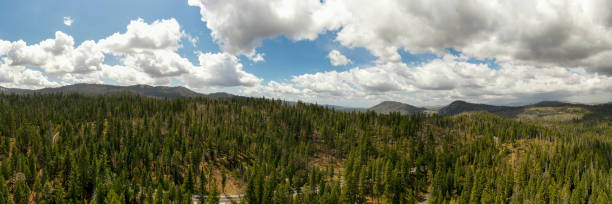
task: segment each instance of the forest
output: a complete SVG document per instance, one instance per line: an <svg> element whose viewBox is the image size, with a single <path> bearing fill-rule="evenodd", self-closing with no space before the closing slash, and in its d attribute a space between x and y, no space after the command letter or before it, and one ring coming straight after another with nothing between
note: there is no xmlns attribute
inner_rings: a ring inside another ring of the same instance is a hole
<svg viewBox="0 0 612 204"><path fill-rule="evenodd" d="M312 104L301 103L291 104L283 101L260 98L213 99L202 97L163 99L124 94L101 96L86 96L75 94L34 94L30 95L0 95L0 203L205 203L217 203L225 195L240 195L239 203L552 203L612 203L612 123L609 116L612 106L605 106L581 119L561 122L513 120L484 112L473 112L450 116L420 114L404 115L398 113L380 114L373 112L343 112Z"/></svg>

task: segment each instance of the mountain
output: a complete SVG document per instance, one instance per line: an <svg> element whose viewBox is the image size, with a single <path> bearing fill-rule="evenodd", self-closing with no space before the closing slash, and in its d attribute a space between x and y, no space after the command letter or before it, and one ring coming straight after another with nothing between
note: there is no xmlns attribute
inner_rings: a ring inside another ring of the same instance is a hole
<svg viewBox="0 0 612 204"><path fill-rule="evenodd" d="M11 94L22 94L33 93L33 90L23 89L12 88L8 88L2 87L0 85L0 93Z"/></svg>
<svg viewBox="0 0 612 204"><path fill-rule="evenodd" d="M176 87L160 86L139 85L127 86L121 86L97 84L75 84L53 88L46 88L35 90L21 89L17 89L0 87L0 93L15 94L42 94L63 93L67 94L76 93L86 95L102 95L124 93L136 94L141 95L158 98L168 98L191 97L198 97L198 96L214 98L232 98L237 96L230 94L224 93L201 94L181 86Z"/></svg>
<svg viewBox="0 0 612 204"><path fill-rule="evenodd" d="M520 106L499 106L484 104L471 103L464 101L455 101L444 107L428 109L398 102L390 101L385 101L368 109L357 108L329 105L321 105L326 107L345 112L362 111L371 110L383 114L394 112L398 112L402 114L414 114L421 113L447 115L456 115L464 112L481 111L485 111L508 118L523 119L558 120L570 120L579 119L585 116L602 118L607 119L612 118L612 103L592 105L571 103L554 101L544 101L530 105ZM46 88L35 90L10 88L0 87L0 94L40 94L63 93L67 94L76 93L86 95L101 95L125 93L134 94L158 98L201 97L218 99L237 98L243 97L221 92L208 94L201 94L181 86L176 87L162 86L137 85L129 86L121 86L97 84L75 84L54 88ZM293 105L298 102L287 102L288 104Z"/></svg>
<svg viewBox="0 0 612 204"><path fill-rule="evenodd" d="M421 113L426 110L425 108L421 108L399 102L391 101L385 101L368 109L369 110L375 111L375 112L384 114L394 112L398 112L402 114L416 114Z"/></svg>
<svg viewBox="0 0 612 204"><path fill-rule="evenodd" d="M543 101L527 106L536 107L554 107L571 106L575 106L584 107L591 106L591 105L576 103L565 102L557 101Z"/></svg>
<svg viewBox="0 0 612 204"><path fill-rule="evenodd" d="M322 105L322 106L333 109L337 111L346 112L363 112L367 110L368 109L363 108L351 107L342 106L334 105Z"/></svg>
<svg viewBox="0 0 612 204"><path fill-rule="evenodd" d="M469 103L464 101L459 100L453 102L447 106L441 108L438 112L438 114L443 115L455 115L463 112L476 111L486 111L491 113L498 114L505 112L511 111L520 107L502 106L496 106L492 105L482 104Z"/></svg>
<svg viewBox="0 0 612 204"><path fill-rule="evenodd" d="M601 104L593 105L553 101L544 101L530 105L518 106L498 106L483 104L476 104L463 101L455 101L447 106L443 107L437 111L438 114L443 115L456 115L464 112L481 111L486 111L493 114L513 119L533 121L575 121L587 118L605 121L612 119L612 104ZM432 111L431 109L426 111Z"/></svg>

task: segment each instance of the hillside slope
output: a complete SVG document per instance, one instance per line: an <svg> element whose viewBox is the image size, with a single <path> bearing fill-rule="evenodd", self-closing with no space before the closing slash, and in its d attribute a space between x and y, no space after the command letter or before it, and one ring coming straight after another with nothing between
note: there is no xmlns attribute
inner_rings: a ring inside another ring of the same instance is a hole
<svg viewBox="0 0 612 204"><path fill-rule="evenodd" d="M374 111L378 113L385 114L393 112L398 112L402 114L416 114L421 113L426 110L425 108L421 108L417 107L407 104L399 102L391 101L385 101L368 109Z"/></svg>
<svg viewBox="0 0 612 204"><path fill-rule="evenodd" d="M537 200L543 203L608 203L610 193L612 138L609 119L602 117L547 124L509 119L482 111L452 116L417 114L373 114L369 112L344 112L314 104L289 105L283 101L253 98L218 100L202 97L190 97L166 100L138 95L112 95L98 96L47 94L24 94L20 95L0 95L0 185L0 198L10 198L0 203L30 203L42 201L53 203L103 203L110 198L121 196L121 203L142 203L162 200L166 203L190 203L203 195L212 198L222 193L236 195L248 203L361 203L379 201L386 203L414 203L427 201L431 203L525 203ZM610 106L601 106L600 114L610 110ZM377 186L369 190L362 187Z"/></svg>
<svg viewBox="0 0 612 204"><path fill-rule="evenodd" d="M486 111L492 113L499 113L506 112L517 109L517 107L503 106L498 106L483 104L467 103L469 102L462 101L458 100L460 101L455 101L439 110L438 114L443 115L454 115L465 112L476 111Z"/></svg>
<svg viewBox="0 0 612 204"><path fill-rule="evenodd" d="M86 95L103 95L123 93L127 93L159 98L169 98L192 97L196 97L200 96L212 98L232 98L237 96L226 93L221 93L201 94L184 87L180 86L175 87L163 86L136 85L130 86L122 86L98 84L76 84L59 87L51 88L45 88L36 90L20 89L8 88L0 87L0 93L15 94L50 94L55 93L74 94L74 93Z"/></svg>

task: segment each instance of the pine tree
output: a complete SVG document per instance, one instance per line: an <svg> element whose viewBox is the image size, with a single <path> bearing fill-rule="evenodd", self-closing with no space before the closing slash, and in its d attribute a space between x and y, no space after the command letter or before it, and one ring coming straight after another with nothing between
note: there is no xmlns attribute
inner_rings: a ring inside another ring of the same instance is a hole
<svg viewBox="0 0 612 204"><path fill-rule="evenodd" d="M43 203L53 203L55 202L57 198L55 196L55 190L51 184L52 183L46 182L42 190L41 195L38 201L38 202ZM95 203L104 203L99 201Z"/></svg>
<svg viewBox="0 0 612 204"><path fill-rule="evenodd" d="M184 181L185 189L188 191L186 192L193 193L194 191L194 181L192 173L192 171L188 170L188 174Z"/></svg>
<svg viewBox="0 0 612 204"><path fill-rule="evenodd" d="M369 181L367 169L363 169L360 171L359 178L359 194L365 196L370 195L371 193L370 185L368 183Z"/></svg>
<svg viewBox="0 0 612 204"><path fill-rule="evenodd" d="M25 204L29 203L30 188L28 186L24 175L20 173L18 173L16 177L15 186L13 190L13 198L16 204Z"/></svg>
<svg viewBox="0 0 612 204"><path fill-rule="evenodd" d="M227 180L227 177L225 168L222 168L221 171L221 177L222 189L222 193L225 194L225 188Z"/></svg>
<svg viewBox="0 0 612 204"><path fill-rule="evenodd" d="M107 195L105 199L105 204L120 204L121 202L121 201L118 196L112 188L111 188Z"/></svg>
<svg viewBox="0 0 612 204"><path fill-rule="evenodd" d="M170 198L170 194L169 193L165 193L164 195L163 193L162 200L162 204L171 204L172 202Z"/></svg>
<svg viewBox="0 0 612 204"><path fill-rule="evenodd" d="M577 187L577 188L574 189L571 194L570 203L584 203L585 199L584 198L585 193L584 191L584 187L581 182Z"/></svg>
<svg viewBox="0 0 612 204"><path fill-rule="evenodd" d="M200 200L199 198L200 204L206 203L205 202L204 196L208 194L206 184L207 186L207 181L206 177L205 172L206 171L202 170L200 172L200 179L199 194Z"/></svg>
<svg viewBox="0 0 612 204"><path fill-rule="evenodd" d="M277 185L277 186L274 192L273 202L276 203L290 203L290 201L292 194L288 184L284 183L284 184Z"/></svg>
<svg viewBox="0 0 612 204"><path fill-rule="evenodd" d="M431 185L429 202L486 203L565 203L606 203L609 199L610 142L604 137L610 125L598 121L606 118L588 119L603 110L591 111L585 119L559 124L540 121L516 121L485 113L477 113L453 116L384 114L369 112L345 113L307 104L290 106L280 101L247 98L239 100L210 100L205 98L171 99L164 100L127 95L90 97L76 95L14 96L1 95L0 100L0 175L11 179L9 198L22 199L26 187L34 196L25 196L39 203L104 202L111 188L122 203L187 202L190 193L206 196L209 189L225 191L228 180L239 179L248 183L246 200L256 203L293 203L294 191L299 191L294 202L313 203L364 202L366 197L373 202L412 203ZM313 159L319 152L330 153L323 158L342 162L344 172L341 177L334 177L332 165L323 173ZM222 172L219 190L209 172ZM26 180L19 190L16 185L19 179ZM202 197L201 202L207 202L208 198ZM3 193L0 185L0 199Z"/></svg>
<svg viewBox="0 0 612 204"><path fill-rule="evenodd" d="M480 199L482 192L481 184L481 180L477 179L479 180L474 180L472 188L470 191L471 193L469 197L469 203L480 203ZM473 178L477 178L480 176L476 176L480 173L479 172L475 173L478 174Z"/></svg>
<svg viewBox="0 0 612 204"><path fill-rule="evenodd" d="M155 203L158 204L162 204L164 192L164 190L161 185L162 184L159 184L157 189L156 190L155 199Z"/></svg>
<svg viewBox="0 0 612 204"><path fill-rule="evenodd" d="M342 190L342 200L343 202L354 203L359 203L363 202L363 198L361 196L359 192L359 173L358 169L354 169L350 174L351 175L345 178L345 183Z"/></svg>
<svg viewBox="0 0 612 204"><path fill-rule="evenodd" d="M208 191L210 192L207 198L207 203L210 204L215 204L219 203L219 193L217 189L217 186L215 182L213 182L213 185L212 185L210 190Z"/></svg>
<svg viewBox="0 0 612 204"><path fill-rule="evenodd" d="M597 197L594 203L604 203L609 202L612 198L610 198L610 195L606 193L602 190L600 189L598 193L597 192Z"/></svg>
<svg viewBox="0 0 612 204"><path fill-rule="evenodd" d="M3 176L1 174L0 177L0 203L11 203L10 195L7 187Z"/></svg>
<svg viewBox="0 0 612 204"><path fill-rule="evenodd" d="M97 181L95 192L95 198L96 203L104 203L105 198L106 199L108 192L108 186L101 181L99 181L98 183Z"/></svg>

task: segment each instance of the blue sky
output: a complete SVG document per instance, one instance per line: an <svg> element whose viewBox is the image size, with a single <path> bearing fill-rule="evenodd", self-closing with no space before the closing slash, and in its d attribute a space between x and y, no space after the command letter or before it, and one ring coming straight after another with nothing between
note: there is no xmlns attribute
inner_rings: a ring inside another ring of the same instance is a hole
<svg viewBox="0 0 612 204"><path fill-rule="evenodd" d="M313 102L366 107L384 100L394 100L417 105L437 105L459 100L500 104L521 104L547 100L561 100L581 102L608 102L612 96L609 90L612 65L603 60L612 57L612 29L604 16L609 5L588 1L565 7L556 7L549 2L516 1L501 9L499 3L481 0L458 5L434 1L426 5L413 1L394 1L383 2L336 0L332 1L298 0L243 1L239 0L159 0L55 1L33 0L29 1L5 1L0 4L0 78L0 87L38 88L79 83L106 83L124 85L143 83L154 85L185 86L200 92L223 91L241 95L270 97ZM565 15L582 24L559 24L565 20L553 15L547 16L550 12ZM580 10L590 10L592 15L581 15ZM65 17L73 20L71 25L64 24ZM198 40L194 47L189 40L194 38ZM255 60L254 56L263 56L263 60ZM538 18L537 23L524 21ZM22 39L27 45L19 44Z"/></svg>
<svg viewBox="0 0 612 204"><path fill-rule="evenodd" d="M35 0L33 1L11 1L5 2L0 13L0 26L7 29L0 30L0 39L12 41L23 40L27 42L35 43L53 37L56 31L62 31L72 36L77 45L86 40L100 39L117 32L125 32L126 26L133 20L140 18L149 23L161 19L175 18L180 24L182 29L191 36L198 38L197 47L193 47L190 43L183 43L183 48L177 51L183 56L193 62L197 61L196 51L207 52L220 52L219 46L215 43L210 34L210 30L206 28L206 23L201 21L201 17L198 8L188 6L186 2L180 3L175 0L157 0L153 1L143 0L113 0L97 1L65 0L57 1ZM275 38L265 40L257 50L265 54L265 61L256 63L248 61L247 57L241 56L246 70L266 80L284 80L296 75L331 70L345 70L347 66L337 67L331 66L326 56L333 49L340 49L345 55L354 59L355 64L369 64L375 58L363 48L343 48L334 41L333 32L329 32L312 41L292 41L281 35ZM74 22L70 27L63 24L63 17L71 17ZM416 61L420 61L419 56L407 58ZM15 23L15 19L19 19L19 23Z"/></svg>

